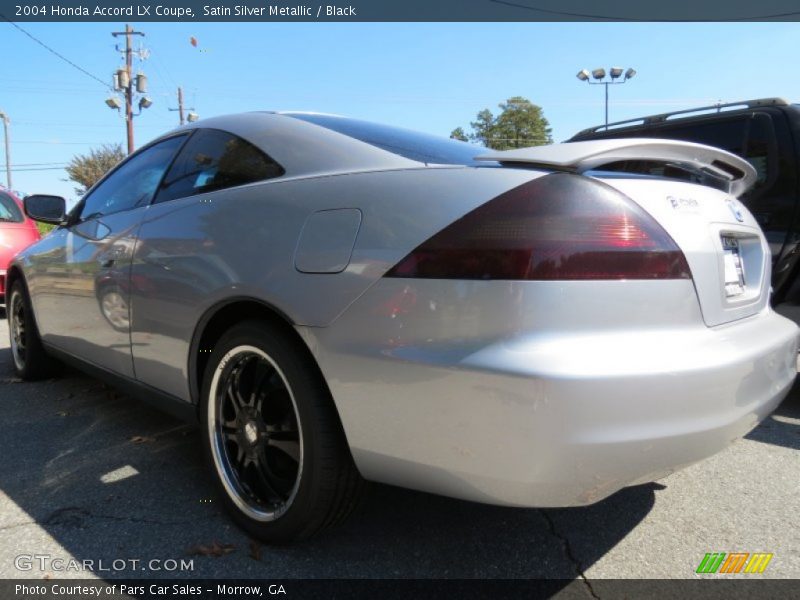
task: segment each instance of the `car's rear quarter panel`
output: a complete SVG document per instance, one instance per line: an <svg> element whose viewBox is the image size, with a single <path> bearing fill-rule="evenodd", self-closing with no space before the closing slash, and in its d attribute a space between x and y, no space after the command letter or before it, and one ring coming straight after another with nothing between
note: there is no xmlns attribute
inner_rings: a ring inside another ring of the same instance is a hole
<svg viewBox="0 0 800 600"><path fill-rule="evenodd" d="M200 318L216 306L233 298L253 298L274 307L299 326L321 327L330 323L393 265L424 240L476 206L540 174L534 171L458 167L409 169L277 180L149 206L140 228L131 273L132 351L136 378L189 402L188 368L192 340ZM303 274L295 268L295 255L302 228L312 213L338 208L359 209L363 216L349 265L339 274Z"/></svg>

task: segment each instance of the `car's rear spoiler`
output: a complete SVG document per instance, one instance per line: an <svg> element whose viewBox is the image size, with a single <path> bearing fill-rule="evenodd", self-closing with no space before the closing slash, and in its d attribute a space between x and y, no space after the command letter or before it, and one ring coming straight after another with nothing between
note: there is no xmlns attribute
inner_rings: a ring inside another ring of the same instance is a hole
<svg viewBox="0 0 800 600"><path fill-rule="evenodd" d="M741 195L755 183L757 174L752 165L745 160L727 151L696 143L659 139L637 138L623 138L565 143L501 151L493 151L477 156L475 160L496 161L502 163L518 163L536 167L580 173L620 161L650 161L673 165L690 171L708 175L728 182L728 191L735 196Z"/></svg>

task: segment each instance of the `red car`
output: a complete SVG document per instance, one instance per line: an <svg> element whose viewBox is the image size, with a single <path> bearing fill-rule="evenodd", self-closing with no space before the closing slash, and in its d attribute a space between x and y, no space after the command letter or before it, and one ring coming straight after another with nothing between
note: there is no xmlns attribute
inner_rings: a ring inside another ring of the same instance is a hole
<svg viewBox="0 0 800 600"><path fill-rule="evenodd" d="M28 218L23 209L22 202L8 190L0 189L0 304L5 304L5 281L7 267L11 260L17 253L41 238L34 221Z"/></svg>

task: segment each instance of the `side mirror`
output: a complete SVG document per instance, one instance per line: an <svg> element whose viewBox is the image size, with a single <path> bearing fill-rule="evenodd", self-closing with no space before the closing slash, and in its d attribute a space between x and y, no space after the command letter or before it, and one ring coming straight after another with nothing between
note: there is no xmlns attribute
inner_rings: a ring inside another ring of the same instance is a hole
<svg viewBox="0 0 800 600"><path fill-rule="evenodd" d="M24 198L23 203L26 214L32 219L40 222L58 225L62 223L66 215L66 203L65 199L59 196L49 195L31 195Z"/></svg>

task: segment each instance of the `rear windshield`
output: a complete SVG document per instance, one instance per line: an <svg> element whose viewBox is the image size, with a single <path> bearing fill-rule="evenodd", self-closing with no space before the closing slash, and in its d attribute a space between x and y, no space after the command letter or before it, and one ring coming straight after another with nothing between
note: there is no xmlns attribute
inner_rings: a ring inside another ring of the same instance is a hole
<svg viewBox="0 0 800 600"><path fill-rule="evenodd" d="M0 222L11 222L20 223L24 221L24 217L19 207L13 198L6 193L0 192Z"/></svg>
<svg viewBox="0 0 800 600"><path fill-rule="evenodd" d="M326 128L380 148L408 159L424 163L466 165L473 166L486 165L486 162L476 162L473 158L487 152L486 148L457 140L421 133L406 129L338 116L314 114L285 113L289 116Z"/></svg>

